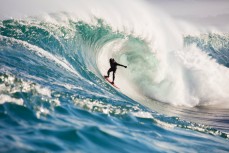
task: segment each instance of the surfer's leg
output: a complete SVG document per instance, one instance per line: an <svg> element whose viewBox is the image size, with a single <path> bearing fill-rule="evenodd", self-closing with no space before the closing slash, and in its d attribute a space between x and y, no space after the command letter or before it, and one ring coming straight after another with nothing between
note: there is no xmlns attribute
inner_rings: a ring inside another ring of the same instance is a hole
<svg viewBox="0 0 229 153"><path fill-rule="evenodd" d="M114 69L113 74L113 80L112 84L114 84L115 76L116 69L115 71Z"/></svg>
<svg viewBox="0 0 229 153"><path fill-rule="evenodd" d="M112 70L112 68L110 68L107 73L107 76L104 77L108 78L110 73Z"/></svg>

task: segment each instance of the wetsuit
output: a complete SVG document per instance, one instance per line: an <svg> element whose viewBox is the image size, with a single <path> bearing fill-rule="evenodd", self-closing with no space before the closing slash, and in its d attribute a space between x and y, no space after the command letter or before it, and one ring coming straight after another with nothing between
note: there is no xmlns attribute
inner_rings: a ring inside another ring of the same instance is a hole
<svg viewBox="0 0 229 153"><path fill-rule="evenodd" d="M110 64L110 68L107 73L107 76L104 77L109 77L110 72L114 71L113 72L113 82L111 83L114 83L115 77L115 73L117 69L117 66L121 66L126 68L128 66L125 66L116 62L114 59L111 59L109 60Z"/></svg>

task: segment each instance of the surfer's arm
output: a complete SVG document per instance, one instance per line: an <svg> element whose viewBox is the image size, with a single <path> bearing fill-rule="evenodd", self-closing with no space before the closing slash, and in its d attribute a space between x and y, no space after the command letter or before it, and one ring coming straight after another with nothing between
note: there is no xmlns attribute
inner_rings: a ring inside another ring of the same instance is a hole
<svg viewBox="0 0 229 153"><path fill-rule="evenodd" d="M117 63L115 63L119 66L121 66L127 68L127 66Z"/></svg>

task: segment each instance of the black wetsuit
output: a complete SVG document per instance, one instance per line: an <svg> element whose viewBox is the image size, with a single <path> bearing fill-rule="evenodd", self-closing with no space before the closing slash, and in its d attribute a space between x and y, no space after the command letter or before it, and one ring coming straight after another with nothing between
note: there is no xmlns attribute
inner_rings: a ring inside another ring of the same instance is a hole
<svg viewBox="0 0 229 153"><path fill-rule="evenodd" d="M107 73L107 76L105 77L109 77L110 72L114 71L113 72L113 82L114 84L115 77L115 73L117 69L117 66L122 66L126 68L127 67L123 65L118 63L114 60L111 59L109 60L110 64L110 68Z"/></svg>

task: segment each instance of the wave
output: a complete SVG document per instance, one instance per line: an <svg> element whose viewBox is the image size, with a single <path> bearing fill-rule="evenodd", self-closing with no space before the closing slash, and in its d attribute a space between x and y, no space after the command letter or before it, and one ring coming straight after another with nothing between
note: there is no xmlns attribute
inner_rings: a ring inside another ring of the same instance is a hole
<svg viewBox="0 0 229 153"><path fill-rule="evenodd" d="M167 35L161 35L150 30L150 36L139 35L133 31L131 35L125 28L120 30L115 29L103 19L93 18L93 24L82 21L66 20L69 16L65 14L53 15L52 20L58 20L55 16L64 18L65 25L62 20L59 24L35 19L23 20L3 20L1 24L1 45L5 47L4 44L12 44L37 52L38 56L42 56L47 59L51 60L85 80L95 81L89 77L85 78L85 69L89 70L95 76L101 78L106 72L108 68L108 61L110 57L114 57L118 62L128 65L128 70L124 70L120 69L117 75L117 83L125 94L135 99L151 99L176 105L192 106L209 105L213 105L228 106L228 96L229 72L227 67L227 52L228 44L224 44L228 39L228 35L207 34L196 37L190 35L182 37L181 33L173 29L167 31ZM201 38L203 37L209 37L208 41Z"/></svg>

